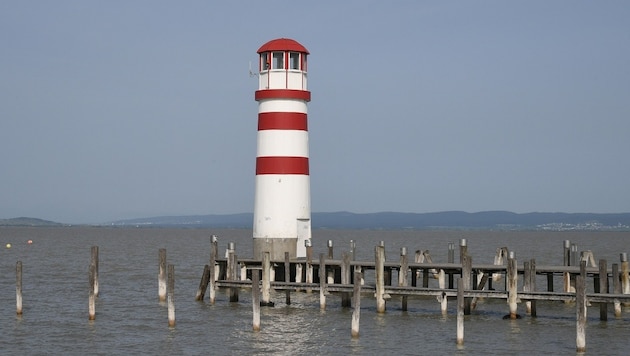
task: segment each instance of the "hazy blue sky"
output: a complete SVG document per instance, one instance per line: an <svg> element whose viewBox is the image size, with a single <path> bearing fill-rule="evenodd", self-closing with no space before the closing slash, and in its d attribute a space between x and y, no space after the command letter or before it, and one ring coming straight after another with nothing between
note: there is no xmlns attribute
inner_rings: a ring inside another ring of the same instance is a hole
<svg viewBox="0 0 630 356"><path fill-rule="evenodd" d="M510 210L516 212L630 212L630 1L176 1L59 1L1 1L0 9L0 218L28 216L72 223L95 222L160 215L221 214L253 211L257 122L256 79L248 76L249 61L256 62L256 50L266 41L280 37L294 38L309 49L309 85L312 95L309 112L312 211L409 212Z"/></svg>

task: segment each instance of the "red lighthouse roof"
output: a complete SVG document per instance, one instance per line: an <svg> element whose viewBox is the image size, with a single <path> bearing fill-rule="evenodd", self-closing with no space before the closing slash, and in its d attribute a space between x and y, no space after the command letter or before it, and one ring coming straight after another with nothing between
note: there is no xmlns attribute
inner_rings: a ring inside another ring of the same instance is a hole
<svg viewBox="0 0 630 356"><path fill-rule="evenodd" d="M309 51L302 45L296 41L292 39L284 38L279 38L270 41L261 46L256 53L268 52L273 51L292 51L304 53L309 54Z"/></svg>

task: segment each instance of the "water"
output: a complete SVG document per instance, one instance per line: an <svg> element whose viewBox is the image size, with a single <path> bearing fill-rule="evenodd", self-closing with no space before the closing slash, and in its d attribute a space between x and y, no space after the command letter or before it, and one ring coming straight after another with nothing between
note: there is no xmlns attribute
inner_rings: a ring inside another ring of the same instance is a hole
<svg viewBox="0 0 630 356"><path fill-rule="evenodd" d="M218 291L216 305L194 301L204 265L209 260L210 234L218 235L221 255L229 242L236 242L237 255L251 258L251 230L155 229L71 227L67 228L0 228L0 354L67 355L150 354L154 355L237 354L315 354L348 355L392 354L407 355L430 354L571 354L575 352L575 308L573 304L537 302L538 318L523 317L519 320L502 320L508 309L504 300L483 300L465 321L465 345L457 348L455 303L450 301L448 315L441 315L438 302L431 298L409 299L408 312L400 309L400 298L388 301L386 314L377 314L373 298L364 294L361 306L360 339L350 338L351 309L341 309L339 297L332 295L327 298L327 310L319 311L319 293L292 293L289 307L284 303L284 292L272 293L275 308L261 308L261 332L251 330L252 312L249 290L241 290L239 303L229 303L227 291ZM314 230L314 256L327 251L326 240L333 240L336 258L349 249L351 239L356 241L358 259L374 259L374 245L385 240L388 260L399 260L400 247L406 246L411 256L416 249L430 249L434 262L447 262L447 243L466 238L474 263L493 263L496 248L505 246L514 251L519 262L535 258L538 265L562 264L563 240L578 244L578 250L592 250L596 259L607 258L609 266L619 261L619 253L630 251L630 232L529 232ZM595 304L588 309L587 352L592 354L627 355L627 331L630 324L630 312L625 309L621 318L615 318L610 307L609 322L599 322L599 307ZM176 327L168 328L166 304L157 301L158 248L166 248L168 262L175 265L176 285L175 289ZM88 271L90 247L99 245L99 275L100 293L96 306L96 320L88 321ZM15 262L23 261L24 315L15 315ZM543 276L537 286L547 286ZM524 314L524 306L519 304L519 313Z"/></svg>

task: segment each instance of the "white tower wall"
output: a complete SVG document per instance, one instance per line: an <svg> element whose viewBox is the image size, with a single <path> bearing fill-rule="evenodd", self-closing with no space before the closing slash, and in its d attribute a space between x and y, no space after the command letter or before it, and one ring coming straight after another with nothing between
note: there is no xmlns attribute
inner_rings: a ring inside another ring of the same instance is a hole
<svg viewBox="0 0 630 356"><path fill-rule="evenodd" d="M259 89L256 93L256 99L259 103L253 231L254 249L254 257L259 258L265 252L270 252L272 260L283 260L286 252L293 258L306 256L305 241L311 239L311 222L309 159L307 116L307 103L310 99L310 93L307 89L306 57L309 53L301 44L289 39L277 39L267 43L258 50L260 57Z"/></svg>

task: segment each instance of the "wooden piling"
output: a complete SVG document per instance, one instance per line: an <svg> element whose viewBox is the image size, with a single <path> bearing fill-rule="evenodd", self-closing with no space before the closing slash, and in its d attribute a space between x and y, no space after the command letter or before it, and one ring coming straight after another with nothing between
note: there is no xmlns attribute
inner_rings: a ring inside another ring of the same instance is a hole
<svg viewBox="0 0 630 356"><path fill-rule="evenodd" d="M199 301L203 301L205 294L206 289L207 289L210 276L210 268L207 264L206 266L205 264L204 269L200 283L196 296L195 300Z"/></svg>
<svg viewBox="0 0 630 356"><path fill-rule="evenodd" d="M586 335L585 328L586 330L587 307L586 292L585 273L586 261L581 261L581 271L580 275L576 276L576 352L586 352Z"/></svg>
<svg viewBox="0 0 630 356"><path fill-rule="evenodd" d="M168 268L167 297L168 319L168 323L169 327L174 327L176 323L175 322L175 314L174 291L175 280L174 269L174 265L169 263Z"/></svg>
<svg viewBox="0 0 630 356"><path fill-rule="evenodd" d="M214 304L216 299L216 283L218 272L218 266L216 266L216 261L218 250L218 244L216 235L212 235L211 240L211 249L209 263L208 289L209 293L209 303Z"/></svg>
<svg viewBox="0 0 630 356"><path fill-rule="evenodd" d="M537 290L536 281L537 272L536 267L536 260L531 258L530 263L530 290L531 292L535 292ZM530 316L533 317L537 317L537 300L533 300L529 302L530 306Z"/></svg>
<svg viewBox="0 0 630 356"><path fill-rule="evenodd" d="M621 294L630 294L630 276L629 263L627 257L627 253L621 253L620 256L621 276L620 274L621 280ZM629 305L629 303L624 303L625 306Z"/></svg>
<svg viewBox="0 0 630 356"><path fill-rule="evenodd" d="M351 258L353 261L356 260L356 242L354 240L350 240L350 248Z"/></svg>
<svg viewBox="0 0 630 356"><path fill-rule="evenodd" d="M457 345L464 345L464 318L465 310L464 312L465 307L464 294L464 284L460 277L457 282L457 334L456 341Z"/></svg>
<svg viewBox="0 0 630 356"><path fill-rule="evenodd" d="M96 267L94 263L90 263L89 268L89 293L88 304L89 320L95 320L95 301L96 297L95 292L95 275Z"/></svg>
<svg viewBox="0 0 630 356"><path fill-rule="evenodd" d="M449 241L448 246L448 252L447 259L448 263L455 263L455 243ZM451 271L448 274L448 288L453 290L454 286L454 275Z"/></svg>
<svg viewBox="0 0 630 356"><path fill-rule="evenodd" d="M302 263L296 263L295 266L296 270L295 277L295 282L297 283L301 283L303 282L302 277L303 279L304 268L304 264ZM299 290L300 289L296 290L299 291Z"/></svg>
<svg viewBox="0 0 630 356"><path fill-rule="evenodd" d="M290 282L290 270L291 272L290 265L290 256L289 252L285 252L284 257L284 271L285 275L284 280L286 282ZM285 294L285 301L286 305L290 305L291 303L290 289L286 289Z"/></svg>
<svg viewBox="0 0 630 356"><path fill-rule="evenodd" d="M345 252L342 254L341 277L341 284L351 284L351 270L350 266L352 261L350 261L351 257L350 253ZM342 292L341 296L342 300L341 307L351 307L351 298L350 293L346 292Z"/></svg>
<svg viewBox="0 0 630 356"><path fill-rule="evenodd" d="M605 259L599 259L599 294L608 294L608 283L607 262ZM607 321L607 313L608 311L606 302L602 302L600 305L600 321Z"/></svg>
<svg viewBox="0 0 630 356"><path fill-rule="evenodd" d="M320 293L320 309L325 311L326 305L326 284L327 279L325 259L325 256L322 252L319 257L319 271Z"/></svg>
<svg viewBox="0 0 630 356"><path fill-rule="evenodd" d="M472 258L466 253L461 256L462 258L462 269L460 281L457 283L462 283L465 290L472 290ZM471 302L470 298L465 298L464 303L464 311L465 315L469 315L471 311Z"/></svg>
<svg viewBox="0 0 630 356"><path fill-rule="evenodd" d="M354 307L352 315L352 319L351 334L353 338L358 338L360 334L359 332L360 326L360 312L361 290L361 272L355 271L354 275L353 296L353 307Z"/></svg>
<svg viewBox="0 0 630 356"><path fill-rule="evenodd" d="M334 284L335 282L335 278L334 271L331 267L327 272L327 283L330 284ZM327 244L328 248L328 259L332 260L334 258L333 255L333 242L332 240L328 240Z"/></svg>
<svg viewBox="0 0 630 356"><path fill-rule="evenodd" d="M563 260L564 266L570 266L572 261L571 254L571 244L569 240L564 240L563 247L563 253L564 251ZM563 292L567 293L571 293L571 276L569 272L563 272Z"/></svg>
<svg viewBox="0 0 630 356"><path fill-rule="evenodd" d="M386 309L384 290L385 281L384 274L385 254L385 250L384 246L380 245L375 247L375 275L376 285L375 287L376 291L375 295L377 312L380 313L384 313Z"/></svg>
<svg viewBox="0 0 630 356"><path fill-rule="evenodd" d="M23 310L22 287L22 261L17 261L16 266L16 313L17 315L21 315L23 314Z"/></svg>
<svg viewBox="0 0 630 356"><path fill-rule="evenodd" d="M261 327L260 320L260 285L259 287L260 281L260 270L256 269L251 271L252 277L252 297L253 319L253 331L260 331Z"/></svg>
<svg viewBox="0 0 630 356"><path fill-rule="evenodd" d="M532 291L531 286L531 272L530 261L525 261L523 265L524 270L523 279L523 292L528 292ZM526 313L527 315L531 315L531 301L526 301Z"/></svg>
<svg viewBox="0 0 630 356"><path fill-rule="evenodd" d="M621 287L619 270L619 266L617 263L613 263L615 264L612 264L612 273L613 289L613 293L616 294L621 294ZM614 300L614 313L616 318L621 317L622 310L621 308L621 304L618 300Z"/></svg>
<svg viewBox="0 0 630 356"><path fill-rule="evenodd" d="M274 306L270 299L271 281L271 267L270 252L266 251L263 253L262 270L262 299L261 306Z"/></svg>
<svg viewBox="0 0 630 356"><path fill-rule="evenodd" d="M400 254L400 265L398 277L398 286L404 287L408 285L408 264L407 249L402 246ZM403 311L407 311L408 300L407 296L402 296L401 307Z"/></svg>
<svg viewBox="0 0 630 356"><path fill-rule="evenodd" d="M467 240L465 239L461 239L460 242L460 263L463 263L464 256L468 255L468 251Z"/></svg>
<svg viewBox="0 0 630 356"><path fill-rule="evenodd" d="M518 275L517 264L517 260L514 258L511 252L508 261L507 273L508 291L509 319L518 319L517 308L517 281Z"/></svg>
<svg viewBox="0 0 630 356"><path fill-rule="evenodd" d="M95 296L99 296L99 280L98 276L99 268L99 247L97 246L92 246L91 249L91 263L95 265L94 280L94 292Z"/></svg>
<svg viewBox="0 0 630 356"><path fill-rule="evenodd" d="M571 245L570 240L564 240L563 245L563 265L565 266L569 266L571 261L570 254L570 249Z"/></svg>
<svg viewBox="0 0 630 356"><path fill-rule="evenodd" d="M306 262L305 281L308 285L309 284L313 283L313 266L312 262L313 256L313 250L311 240L307 240L305 241L306 249ZM312 290L310 289L306 289L307 294L312 292Z"/></svg>
<svg viewBox="0 0 630 356"><path fill-rule="evenodd" d="M236 256L233 243L230 243L227 252L228 255L226 273L226 279L232 281L237 280L236 276L237 256ZM229 302L238 302L239 298L238 293L238 288L233 287L229 289Z"/></svg>
<svg viewBox="0 0 630 356"><path fill-rule="evenodd" d="M158 293L159 301L166 301L167 287L167 274L166 270L167 266L166 259L166 248L159 248L159 262L158 285Z"/></svg>
<svg viewBox="0 0 630 356"><path fill-rule="evenodd" d="M440 302L442 315L447 313L448 305L448 299L445 292L444 292L439 296L437 298L439 302ZM438 284L440 289L445 289L446 285L446 275L444 269L440 269L438 279Z"/></svg>

